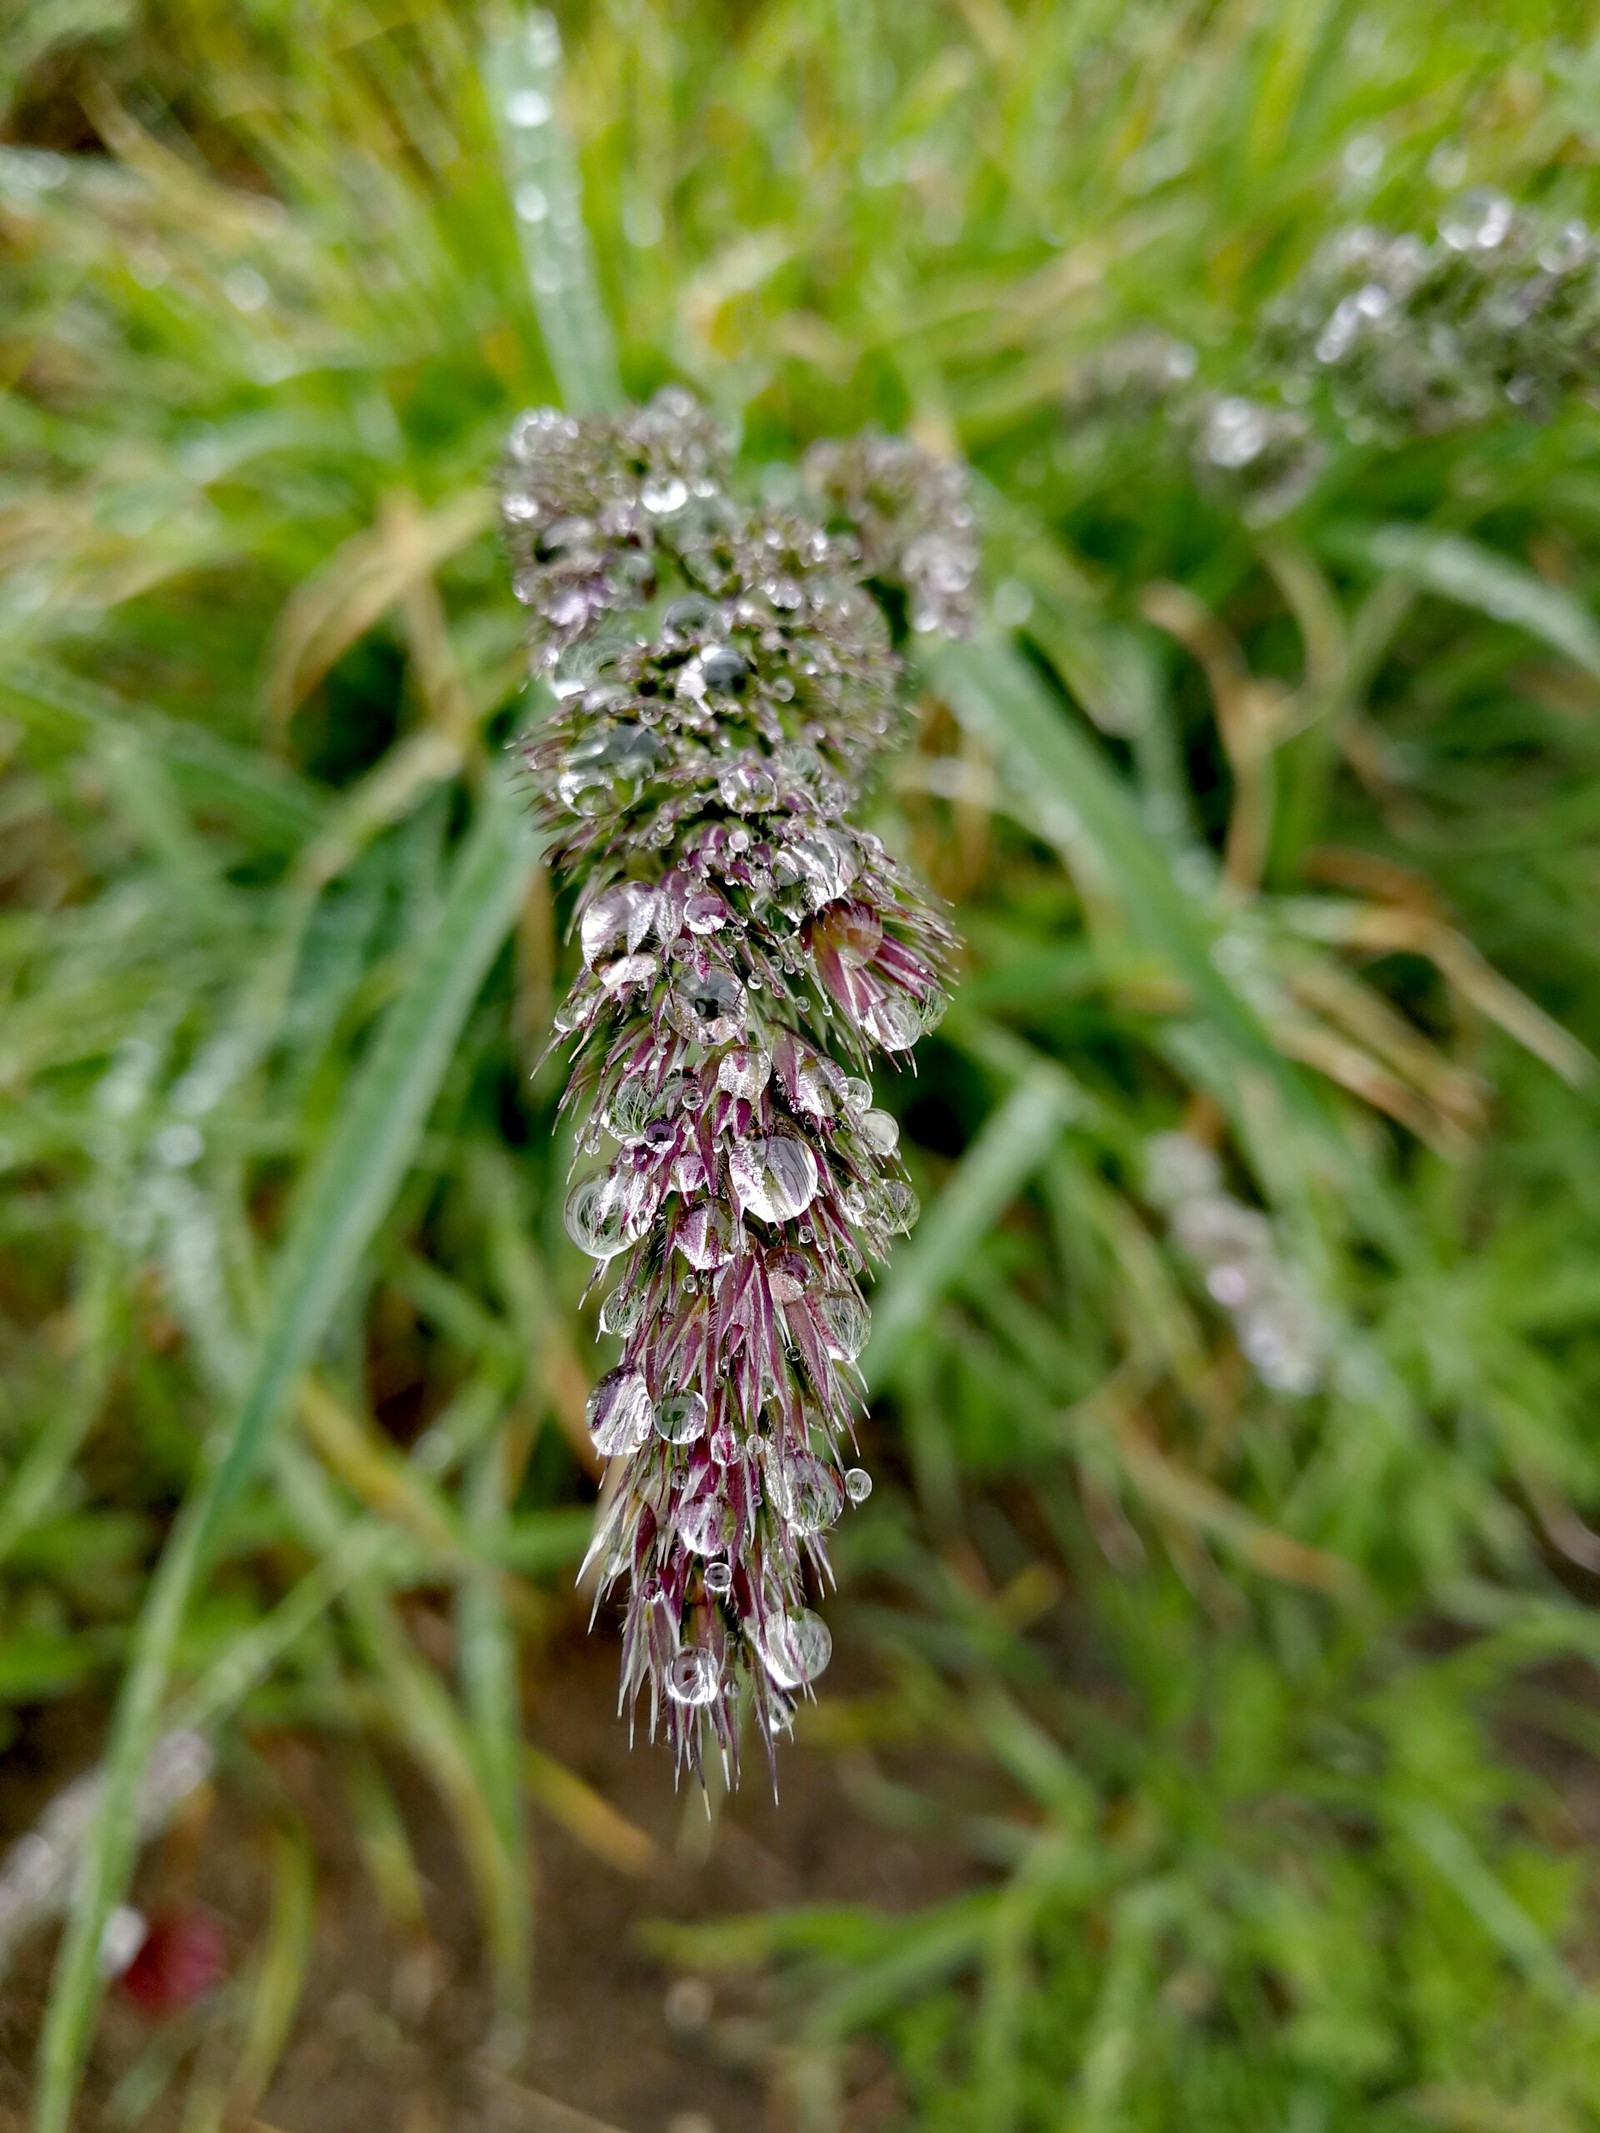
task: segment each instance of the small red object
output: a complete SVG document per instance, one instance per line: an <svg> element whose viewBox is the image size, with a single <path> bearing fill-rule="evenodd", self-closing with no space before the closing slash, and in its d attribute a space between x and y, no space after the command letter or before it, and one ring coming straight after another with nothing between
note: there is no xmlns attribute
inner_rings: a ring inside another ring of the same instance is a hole
<svg viewBox="0 0 1600 2133"><path fill-rule="evenodd" d="M151 2020L168 2020L184 2012L224 1982L228 1967L226 1941L221 1926L208 1912L195 1909L153 1917L138 1951L118 1981L121 1989Z"/></svg>

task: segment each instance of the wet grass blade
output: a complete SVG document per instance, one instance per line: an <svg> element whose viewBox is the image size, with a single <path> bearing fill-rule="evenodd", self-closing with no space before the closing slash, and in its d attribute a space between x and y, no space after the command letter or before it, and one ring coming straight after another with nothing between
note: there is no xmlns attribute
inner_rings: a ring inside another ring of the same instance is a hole
<svg viewBox="0 0 1600 2133"><path fill-rule="evenodd" d="M561 87L561 37L555 17L538 9L492 43L485 61L486 81L500 135L515 219L546 348L564 406L578 413L616 405L622 394L614 342L599 291L593 252L583 219L576 155L559 110Z"/></svg>
<svg viewBox="0 0 1600 2133"><path fill-rule="evenodd" d="M464 1020L512 923L536 855L509 790L496 783L460 859L440 915L354 1084L344 1115L302 1192L275 1270L268 1308L246 1385L214 1461L181 1511L149 1590L114 1719L108 1753L105 1803L62 1948L42 2037L35 2123L40 2133L66 2133L100 1986L97 1957L103 1922L125 1886L133 1863L133 1795L159 1719L173 1655L192 1593L228 1510L255 1471L286 1410L295 1380L314 1354L363 1253L407 1172Z"/></svg>

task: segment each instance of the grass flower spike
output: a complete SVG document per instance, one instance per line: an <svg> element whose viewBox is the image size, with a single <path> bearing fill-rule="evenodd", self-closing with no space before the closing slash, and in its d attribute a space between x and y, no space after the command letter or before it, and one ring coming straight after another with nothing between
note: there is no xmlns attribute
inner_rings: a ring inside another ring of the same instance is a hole
<svg viewBox="0 0 1600 2133"><path fill-rule="evenodd" d="M623 1353L593 1391L589 1422L598 1452L623 1464L591 1552L605 1589L626 1588L622 1686L694 1767L713 1742L732 1765L744 1696L768 1749L830 1656L829 1632L806 1598L828 1575L826 1533L871 1481L849 1458L869 1316L860 1279L917 1214L890 1114L875 1108L868 1076L875 1053L906 1054L941 1011L952 933L919 888L849 812L901 719L902 676L881 597L903 605L913 629L962 629L977 573L974 516L963 471L884 437L819 449L806 466L812 508L750 506L730 491L724 439L689 395L668 389L641 411L583 421L546 409L519 418L502 483L517 595L531 608L533 659L558 701L525 750L556 864L576 879L583 968L556 1020L575 1048L566 1101L577 1112L579 1157L565 1212L569 1233L610 1277L600 1319Z"/></svg>

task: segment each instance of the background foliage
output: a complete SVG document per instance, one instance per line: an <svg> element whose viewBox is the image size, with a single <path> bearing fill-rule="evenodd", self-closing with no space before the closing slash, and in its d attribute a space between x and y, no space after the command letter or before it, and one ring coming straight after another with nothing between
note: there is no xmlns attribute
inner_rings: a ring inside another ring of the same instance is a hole
<svg viewBox="0 0 1600 2133"><path fill-rule="evenodd" d="M884 2040L909 2126L955 2128L1583 2129L1600 2123L1584 1761L1593 1750L1600 1198L1593 1050L1600 1049L1600 421L1588 400L1382 445L1322 415L1329 457L1296 507L1263 525L1159 397L1140 397L1125 335L1158 328L1194 350L1196 394L1259 386L1263 313L1330 228L1364 217L1426 233L1462 184L1490 182L1557 215L1595 210L1600 44L1582 7L963 0L603 1L568 13L561 119L508 184L484 44L507 25L486 7L33 1L0 30L1 147L0 1021L0 1722L22 1740L45 1699L121 1690L111 1756L126 1781L163 1712L212 1725L240 1765L265 1728L403 1745L448 1803L478 1890L508 2049L525 2004L529 1941L518 1676L585 1540L592 1490L581 1405L596 1353L559 1215L558 1073L533 1071L568 948L498 763L529 705L485 481L517 407L603 391L611 337L630 394L681 378L737 421L753 468L870 421L968 451L987 495L992 616L978 642L928 662L918 743L876 801L876 824L953 899L969 950L957 1008L895 1086L925 1214L876 1299L872 1508L853 1527L835 1630L880 1665L874 1694L823 1700L813 1738L941 1746L925 1788L862 1779L873 1812L970 1852L972 1892L904 1919L802 1911L699 1932L693 1957L771 1971L802 2123L836 2124L854 2036ZM1146 1141L1181 1124L1215 1147L1322 1331L1315 1391L1264 1386L1149 1190ZM63 1949L41 2067L40 2124L63 2127L94 2002L98 1913L121 1889L131 1839L110 1813ZM285 1927L237 2001L237 2102L263 2090L294 1999L296 1937ZM563 212L579 175L591 245Z"/></svg>

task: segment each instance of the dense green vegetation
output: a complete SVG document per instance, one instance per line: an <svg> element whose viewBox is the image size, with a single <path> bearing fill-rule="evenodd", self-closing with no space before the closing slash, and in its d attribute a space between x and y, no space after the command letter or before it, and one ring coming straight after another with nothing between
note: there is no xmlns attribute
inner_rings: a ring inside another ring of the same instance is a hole
<svg viewBox="0 0 1600 2133"><path fill-rule="evenodd" d="M112 1803L62 1949L41 2064L39 2124L63 2129L96 1998L99 1923L127 1876L129 1791L151 1730L176 1715L233 1742L273 1727L402 1745L447 1802L475 1880L509 2038L525 2004L529 1940L517 1676L588 1532L583 1394L597 1349L560 1213L559 1068L534 1069L570 949L500 759L529 702L487 484L515 410L686 381L738 425L752 470L868 422L967 452L986 495L989 616L974 643L926 656L918 741L875 800L875 825L955 903L967 964L948 1022L879 1098L899 1113L925 1211L876 1296L872 1504L845 1529L835 1635L879 1664L881 1690L813 1713L816 1739L937 1745L926 1789L877 1784L873 1811L971 1852L972 1893L909 1918L797 1911L665 1941L775 1979L801 2123L835 2125L855 2036L882 2039L916 2128L1407 2133L1600 2126L1592 1849L1569 1783L1596 1749L1600 1482L1600 621L1600 338L1578 318L1576 360L1452 423L1382 422L1285 372L1276 306L1330 230L1364 220L1427 237L1461 187L1493 184L1544 221L1600 215L1600 44L1581 6L950 0L604 0L567 11L559 116L506 176L497 11L435 1L33 5L0 28L0 480L0 1727L74 1692L114 1702ZM1174 1129L1211 1148L1311 1346L1304 1369L1276 1366L1148 1155ZM1259 395L1279 420L1294 483L1266 501L1218 446L1211 395ZM285 1933L232 2018L259 2091L301 1944ZM448 1679L417 1644L418 1594L455 1639Z"/></svg>

